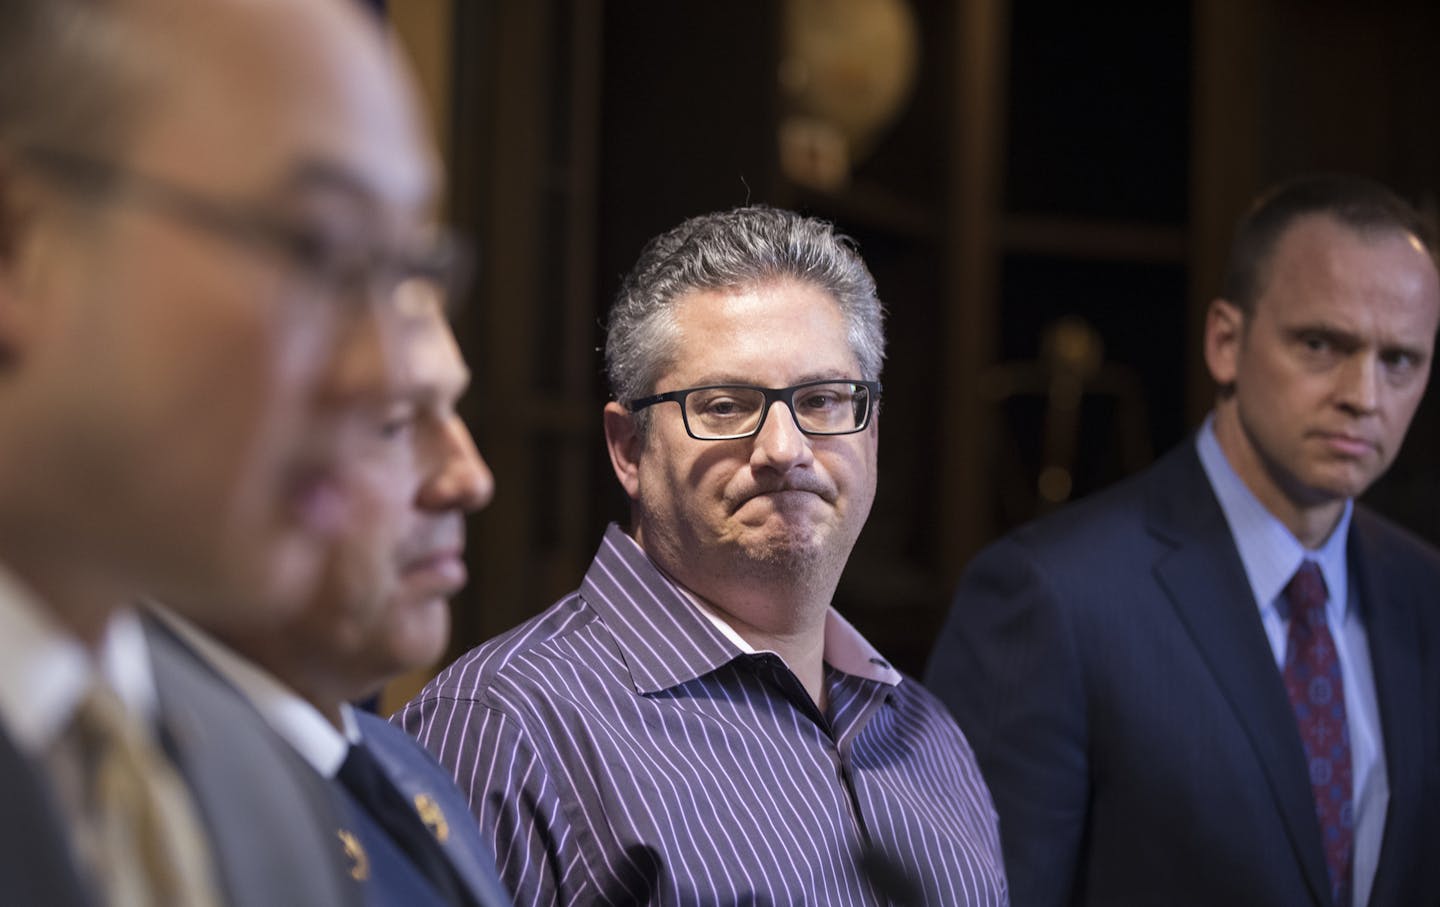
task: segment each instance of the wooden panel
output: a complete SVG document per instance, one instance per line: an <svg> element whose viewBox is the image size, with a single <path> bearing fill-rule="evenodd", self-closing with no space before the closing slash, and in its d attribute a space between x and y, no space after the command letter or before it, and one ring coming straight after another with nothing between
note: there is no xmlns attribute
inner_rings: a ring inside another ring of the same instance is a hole
<svg viewBox="0 0 1440 907"><path fill-rule="evenodd" d="M1194 8L1193 155L1190 210L1190 280L1187 352L1187 409L1190 425L1198 422L1213 404L1214 391L1203 357L1203 329L1208 303L1217 291L1234 224L1261 184L1256 150L1261 126L1257 89L1260 53L1259 30L1259 4L1248 0L1196 0Z"/></svg>
<svg viewBox="0 0 1440 907"><path fill-rule="evenodd" d="M977 391L983 372L995 359L995 309L998 298L998 243L999 187L1003 185L1003 127L1007 98L1008 3L1004 0L977 0L964 4L956 23L955 103L948 126L947 142L953 151L955 169L949 178L951 226L945 334L950 355L944 399L955 401L944 427L942 468L938 479L943 504L938 528L943 574L951 585L970 557L990 537L993 527L985 515L987 479L981 466L987 458L993 431Z"/></svg>
<svg viewBox="0 0 1440 907"><path fill-rule="evenodd" d="M401 0L388 4L387 11L400 43L410 60L415 72L430 126L433 130L437 147L444 150L449 148L450 73L451 69L450 41L452 18L452 0Z"/></svg>

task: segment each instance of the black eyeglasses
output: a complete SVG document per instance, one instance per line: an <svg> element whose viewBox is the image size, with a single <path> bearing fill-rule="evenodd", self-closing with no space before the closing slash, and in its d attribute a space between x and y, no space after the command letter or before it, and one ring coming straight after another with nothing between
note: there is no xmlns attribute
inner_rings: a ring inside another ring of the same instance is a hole
<svg viewBox="0 0 1440 907"><path fill-rule="evenodd" d="M679 404L687 434L698 440L730 440L750 437L759 433L773 404L782 401L789 409L798 428L809 436L830 436L856 433L866 428L876 407L882 388L879 382L851 380L827 380L808 382L786 388L768 388L746 385L712 385L668 392L631 401L627 408L633 413L662 402L672 401Z"/></svg>
<svg viewBox="0 0 1440 907"><path fill-rule="evenodd" d="M413 300L435 296L442 306L463 295L471 270L471 259L463 243L447 231L434 231L410 250L392 250L341 243L314 226L308 226L255 205L238 204L210 198L152 176L130 170L110 161L58 149L29 146L20 149L20 156L34 168L64 188L91 201L108 202L123 201L144 205L188 226L271 255L326 292L353 298L363 293L369 298Z"/></svg>

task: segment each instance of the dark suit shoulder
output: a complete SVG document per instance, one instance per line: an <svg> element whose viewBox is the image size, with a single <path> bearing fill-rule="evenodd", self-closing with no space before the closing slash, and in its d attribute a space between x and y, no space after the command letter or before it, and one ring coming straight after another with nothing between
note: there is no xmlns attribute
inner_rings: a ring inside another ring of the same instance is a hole
<svg viewBox="0 0 1440 907"><path fill-rule="evenodd" d="M1352 536L1354 543L1362 548L1364 557L1375 559L1385 568L1440 579L1440 550L1414 533L1362 504L1357 504L1352 519Z"/></svg>
<svg viewBox="0 0 1440 907"><path fill-rule="evenodd" d="M344 865L334 832L339 826L339 808L330 786L270 728L252 705L159 620L145 623L161 709L172 755L196 798L230 904L262 906L287 902L316 905L356 903L360 893Z"/></svg>
<svg viewBox="0 0 1440 907"><path fill-rule="evenodd" d="M417 740L401 728L374 714L357 710L356 719L364 742L388 764L403 763L407 769L441 781L447 789L454 788L453 778Z"/></svg>
<svg viewBox="0 0 1440 907"><path fill-rule="evenodd" d="M420 754L428 757L428 752L412 737L386 719L367 711L357 709L354 714L361 733L367 744L374 746L381 746L407 753L413 749Z"/></svg>
<svg viewBox="0 0 1440 907"><path fill-rule="evenodd" d="M1113 572L1116 578L1134 575L1134 568L1184 537L1227 538L1223 517L1191 441L1186 441L1141 472L1056 512L1014 530L978 554L966 572L1010 561L1012 570L1019 561L1058 584L1091 583Z"/></svg>
<svg viewBox="0 0 1440 907"><path fill-rule="evenodd" d="M357 721L363 740L389 775L391 782L407 796L414 799L422 818L436 835L451 862L470 887L477 903L483 907L507 907L512 903L498 876L494 849L485 842L473 820L470 803L449 772L416 740L402 729L375 715L359 712Z"/></svg>
<svg viewBox="0 0 1440 907"><path fill-rule="evenodd" d="M58 907L76 907L93 903L83 884L78 867L73 860L60 807L51 795L49 782L35 764L18 750L4 729L0 727L0 903L54 905Z"/></svg>

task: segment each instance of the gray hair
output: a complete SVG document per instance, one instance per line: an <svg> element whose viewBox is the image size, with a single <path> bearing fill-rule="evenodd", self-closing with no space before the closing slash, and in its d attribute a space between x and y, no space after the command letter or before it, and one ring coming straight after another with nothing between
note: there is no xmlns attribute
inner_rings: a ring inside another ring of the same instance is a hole
<svg viewBox="0 0 1440 907"><path fill-rule="evenodd" d="M790 279L804 281L832 295L846 322L849 343L866 381L879 379L884 353L883 311L873 278L849 237L835 233L831 223L766 206L749 206L692 218L649 241L625 278L609 313L605 354L606 370L612 396L624 404L653 393L656 381L672 359L676 338L672 304L682 295L699 290L737 290Z"/></svg>

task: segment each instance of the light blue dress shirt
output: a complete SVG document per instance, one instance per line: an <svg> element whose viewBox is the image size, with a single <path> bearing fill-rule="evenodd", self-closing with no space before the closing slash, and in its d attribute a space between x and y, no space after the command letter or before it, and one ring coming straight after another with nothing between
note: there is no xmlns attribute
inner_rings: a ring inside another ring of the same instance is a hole
<svg viewBox="0 0 1440 907"><path fill-rule="evenodd" d="M1307 549L1253 494L1230 465L1214 434L1212 413L1197 436L1197 452L1235 540L1278 668L1283 671L1288 633L1287 609L1281 603L1282 590L1306 559L1319 563L1329 595L1326 605L1327 623L1336 646L1343 680L1352 765L1355 817L1352 904L1368 904L1378 860L1389 797L1389 791L1370 650L1355 588L1350 582L1346 552L1353 502L1348 501L1336 528L1318 549Z"/></svg>

